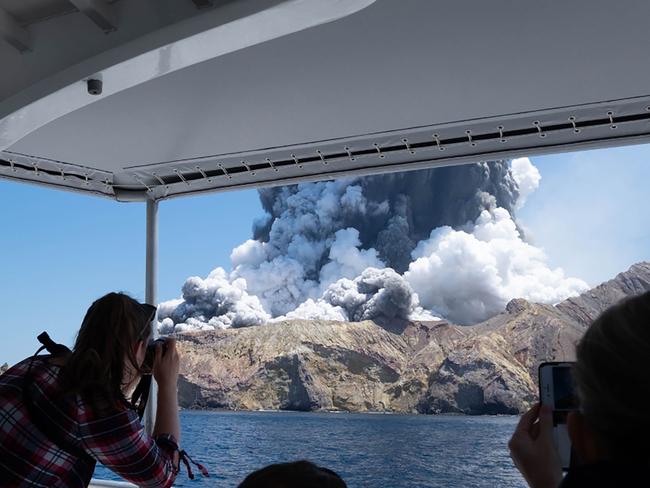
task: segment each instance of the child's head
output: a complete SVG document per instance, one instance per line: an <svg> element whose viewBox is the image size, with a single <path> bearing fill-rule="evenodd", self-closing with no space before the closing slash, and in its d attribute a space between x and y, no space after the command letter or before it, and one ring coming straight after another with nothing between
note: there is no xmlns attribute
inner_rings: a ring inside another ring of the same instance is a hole
<svg viewBox="0 0 650 488"><path fill-rule="evenodd" d="M319 467L308 461L299 461L289 463L273 464L252 473L240 484L238 488L302 488L306 487L315 488L347 488L345 482L334 472L325 468Z"/></svg>

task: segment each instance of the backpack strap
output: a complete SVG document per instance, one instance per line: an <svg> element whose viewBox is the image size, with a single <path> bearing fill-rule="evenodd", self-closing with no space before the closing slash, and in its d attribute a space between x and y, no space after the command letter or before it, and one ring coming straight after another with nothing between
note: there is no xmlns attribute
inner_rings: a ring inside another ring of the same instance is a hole
<svg viewBox="0 0 650 488"><path fill-rule="evenodd" d="M33 362L44 348L50 353L52 357L57 357L69 354L72 351L64 345L58 344L52 341L46 331L37 336L42 345L32 357L29 363L28 369L23 379L22 391L23 395L23 402L27 411L29 418L36 427L48 440L56 445L59 449L84 460L89 463L95 463L95 460L84 450L62 438L52 423L45 418L42 412L36 405L33 398L31 390L35 382L34 374L32 370Z"/></svg>
<svg viewBox="0 0 650 488"><path fill-rule="evenodd" d="M55 343L49 336L48 332L43 332L37 336L37 340L42 344L42 347L38 349L37 354L44 348L53 356L61 356L66 355L71 353L71 350L66 346L62 344Z"/></svg>

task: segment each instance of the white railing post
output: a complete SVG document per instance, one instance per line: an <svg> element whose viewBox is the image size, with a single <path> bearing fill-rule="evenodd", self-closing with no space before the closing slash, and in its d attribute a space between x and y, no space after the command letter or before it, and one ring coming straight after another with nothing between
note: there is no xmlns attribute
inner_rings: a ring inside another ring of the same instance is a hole
<svg viewBox="0 0 650 488"><path fill-rule="evenodd" d="M146 271L145 302L151 305L157 306L157 277L158 255L158 224L157 220L158 202L154 200L147 200L146 205ZM157 384L152 377L151 387L144 415L145 431L150 434L152 433L156 415L157 397ZM154 339L158 337L158 331L154 323L153 335ZM154 317L154 322L156 321L156 317Z"/></svg>

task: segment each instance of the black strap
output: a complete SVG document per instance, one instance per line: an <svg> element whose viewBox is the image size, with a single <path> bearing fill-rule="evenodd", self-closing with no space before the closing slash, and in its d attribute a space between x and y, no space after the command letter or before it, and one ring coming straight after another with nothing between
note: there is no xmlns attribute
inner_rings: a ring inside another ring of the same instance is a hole
<svg viewBox="0 0 650 488"><path fill-rule="evenodd" d="M54 342L49 336L48 332L43 332L37 336L37 340L43 345L37 352L36 355L44 348L53 356L61 356L66 355L71 353L71 350L67 346L60 344Z"/></svg>
<svg viewBox="0 0 650 488"><path fill-rule="evenodd" d="M193 480L194 479L194 475L191 468L190 463L194 464L199 470L204 477L210 477L208 470L202 464L197 462L193 460L185 450L179 450L179 455L180 459L186 467L188 473L188 477Z"/></svg>
<svg viewBox="0 0 650 488"><path fill-rule="evenodd" d="M32 396L31 389L35 382L34 376L32 370L33 362L44 348L51 354L51 357L57 357L69 354L70 350L66 346L55 343L51 340L46 331L38 336L38 341L43 344L32 357L29 363L28 369L23 380L23 401L29 417L32 422L36 427L48 440L56 445L59 449L85 461L94 464L95 460L86 451L71 443L62 437L55 427L44 415L42 410L37 407Z"/></svg>
<svg viewBox="0 0 650 488"><path fill-rule="evenodd" d="M145 409L149 396L151 386L152 376L151 374L143 374L131 397L131 406L135 409L139 416L140 420L142 420Z"/></svg>

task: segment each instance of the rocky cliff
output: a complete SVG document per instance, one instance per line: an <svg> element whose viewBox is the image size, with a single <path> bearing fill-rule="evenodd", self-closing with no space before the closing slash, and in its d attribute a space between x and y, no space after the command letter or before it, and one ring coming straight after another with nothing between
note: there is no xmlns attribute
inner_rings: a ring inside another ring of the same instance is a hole
<svg viewBox="0 0 650 488"><path fill-rule="evenodd" d="M253 327L178 335L179 347L182 353L180 403L187 408L266 409L490 414L522 412L536 399L537 365L544 360L573 360L574 346L593 317L623 297L650 290L650 263L640 263L614 279L582 295L555 306L534 304L520 299L512 300L504 312L483 323L472 326L458 326L444 322L345 322L296 320Z"/></svg>
<svg viewBox="0 0 650 488"><path fill-rule="evenodd" d="M643 262L632 265L628 271L619 274L614 278L584 293L577 297L568 299L557 305L558 309L577 322L587 326L607 308L626 297L640 294L650 289L650 262Z"/></svg>
<svg viewBox="0 0 650 488"><path fill-rule="evenodd" d="M0 366L0 374L3 374L9 367L10 366L6 363L5 363L1 365Z"/></svg>

